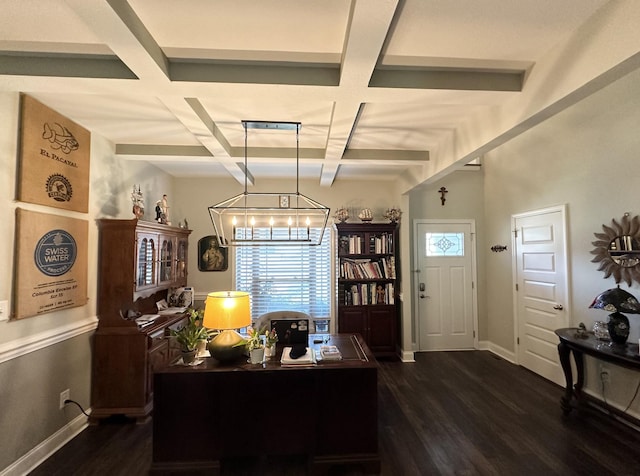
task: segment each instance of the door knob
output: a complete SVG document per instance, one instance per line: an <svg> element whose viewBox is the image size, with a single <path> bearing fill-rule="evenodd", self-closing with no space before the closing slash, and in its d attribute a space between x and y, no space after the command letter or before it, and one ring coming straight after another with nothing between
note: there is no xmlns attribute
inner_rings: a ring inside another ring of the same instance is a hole
<svg viewBox="0 0 640 476"><path fill-rule="evenodd" d="M420 298L422 299L430 297L425 295L423 295L425 294L420 294Z"/></svg>
<svg viewBox="0 0 640 476"><path fill-rule="evenodd" d="M553 306L553 309L558 310L562 310L564 309L562 305L561 304L557 304Z"/></svg>

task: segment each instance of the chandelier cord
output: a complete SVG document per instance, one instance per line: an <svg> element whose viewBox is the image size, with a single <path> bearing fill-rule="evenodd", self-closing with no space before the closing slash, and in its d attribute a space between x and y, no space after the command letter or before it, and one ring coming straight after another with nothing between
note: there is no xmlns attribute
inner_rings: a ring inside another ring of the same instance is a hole
<svg viewBox="0 0 640 476"><path fill-rule="evenodd" d="M247 166L248 164L247 160L248 152L248 138L247 123L243 121L244 131L244 192L246 197L248 190L248 170Z"/></svg>
<svg viewBox="0 0 640 476"><path fill-rule="evenodd" d="M296 196L300 195L299 194L299 133L300 125L296 123Z"/></svg>

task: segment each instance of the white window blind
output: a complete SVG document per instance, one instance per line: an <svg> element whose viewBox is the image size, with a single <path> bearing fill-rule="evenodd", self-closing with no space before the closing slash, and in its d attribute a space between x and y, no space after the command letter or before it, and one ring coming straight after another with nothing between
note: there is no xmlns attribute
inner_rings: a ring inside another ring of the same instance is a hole
<svg viewBox="0 0 640 476"><path fill-rule="evenodd" d="M251 298L252 318L256 319L264 313L282 310L293 310L307 313L313 318L330 318L331 284L331 255L329 230L325 230L321 244L317 246L299 245L240 246L235 248L235 290L249 292ZM289 228L274 228L272 229L255 229L256 233L273 233L273 238L287 239ZM310 231L312 239L317 239L321 229L312 227ZM236 233L242 234L244 230L237 229Z"/></svg>

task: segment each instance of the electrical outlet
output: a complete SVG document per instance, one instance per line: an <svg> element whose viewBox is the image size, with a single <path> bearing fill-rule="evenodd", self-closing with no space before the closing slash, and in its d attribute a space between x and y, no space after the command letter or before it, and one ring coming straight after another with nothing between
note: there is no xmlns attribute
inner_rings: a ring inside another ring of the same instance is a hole
<svg viewBox="0 0 640 476"><path fill-rule="evenodd" d="M610 381L610 377L608 369L604 367L602 367L600 373L602 382L607 383L611 382Z"/></svg>
<svg viewBox="0 0 640 476"><path fill-rule="evenodd" d="M60 393L59 408L63 409L66 404L65 401L70 399L70 389L66 389Z"/></svg>
<svg viewBox="0 0 640 476"><path fill-rule="evenodd" d="M0 321L8 320L9 318L8 300L4 300L0 302Z"/></svg>

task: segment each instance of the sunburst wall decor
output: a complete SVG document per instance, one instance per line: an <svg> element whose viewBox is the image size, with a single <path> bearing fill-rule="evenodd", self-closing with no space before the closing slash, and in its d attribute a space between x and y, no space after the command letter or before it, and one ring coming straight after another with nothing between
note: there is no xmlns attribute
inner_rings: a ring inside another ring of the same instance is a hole
<svg viewBox="0 0 640 476"><path fill-rule="evenodd" d="M595 256L591 261L599 264L598 270L605 272L605 279L612 275L617 283L624 281L630 286L634 280L640 283L640 217L636 216L630 218L627 212L618 223L614 218L610 226L602 225L603 233L595 233L596 241L591 242L596 248L590 252Z"/></svg>

